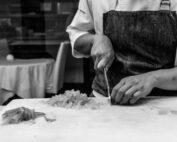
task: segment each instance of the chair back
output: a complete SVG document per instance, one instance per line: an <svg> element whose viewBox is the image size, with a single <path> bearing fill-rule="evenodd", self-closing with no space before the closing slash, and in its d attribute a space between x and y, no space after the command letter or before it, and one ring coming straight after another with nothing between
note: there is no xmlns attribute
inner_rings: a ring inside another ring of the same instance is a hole
<svg viewBox="0 0 177 142"><path fill-rule="evenodd" d="M57 94L57 93L63 86L64 79L65 67L68 51L68 50L70 47L70 42L68 41L63 41L65 42L61 42L60 47L59 47L55 63L53 71L53 78L52 85L48 90L47 88L47 93L50 93Z"/></svg>

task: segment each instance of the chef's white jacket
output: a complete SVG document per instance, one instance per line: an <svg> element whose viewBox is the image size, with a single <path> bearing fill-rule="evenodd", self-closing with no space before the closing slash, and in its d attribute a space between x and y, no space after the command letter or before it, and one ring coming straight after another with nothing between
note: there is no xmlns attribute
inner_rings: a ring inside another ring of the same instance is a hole
<svg viewBox="0 0 177 142"><path fill-rule="evenodd" d="M160 10L160 6L161 0L80 0L77 12L71 24L67 27L67 31L69 34L70 39L72 47L72 54L76 57L83 57L85 56L81 54L74 50L74 44L77 39L81 36L88 33L88 31L93 30L93 28L97 35L98 34L103 34L103 13L105 13L111 10L124 11L149 11L147 10L155 11ZM173 11L177 11L177 0L170 0L171 4L170 10Z"/></svg>

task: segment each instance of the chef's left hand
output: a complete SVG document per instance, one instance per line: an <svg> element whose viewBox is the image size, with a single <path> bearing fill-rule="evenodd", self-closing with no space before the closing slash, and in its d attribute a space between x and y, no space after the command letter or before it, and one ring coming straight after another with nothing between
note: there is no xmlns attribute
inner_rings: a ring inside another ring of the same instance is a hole
<svg viewBox="0 0 177 142"><path fill-rule="evenodd" d="M121 80L113 89L111 95L112 98L115 103L121 104L125 104L129 103L132 104L136 103L139 99L147 96L152 90L155 86L155 79L151 73L146 73L144 74L127 77Z"/></svg>

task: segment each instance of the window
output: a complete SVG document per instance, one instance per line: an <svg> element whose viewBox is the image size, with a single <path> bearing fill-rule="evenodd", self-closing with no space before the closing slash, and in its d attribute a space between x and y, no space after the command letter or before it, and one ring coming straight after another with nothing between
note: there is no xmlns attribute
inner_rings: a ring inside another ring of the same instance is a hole
<svg viewBox="0 0 177 142"><path fill-rule="evenodd" d="M69 38L65 30L67 26L72 20L72 18L77 8L78 0L1 0L0 3L0 40L6 41L9 52L15 56L15 58L42 58L44 57L51 58L55 57L55 51L52 51L59 46L60 42ZM3 54L4 49L3 45L0 41L0 57L2 58L1 54L2 52L3 59L5 54Z"/></svg>

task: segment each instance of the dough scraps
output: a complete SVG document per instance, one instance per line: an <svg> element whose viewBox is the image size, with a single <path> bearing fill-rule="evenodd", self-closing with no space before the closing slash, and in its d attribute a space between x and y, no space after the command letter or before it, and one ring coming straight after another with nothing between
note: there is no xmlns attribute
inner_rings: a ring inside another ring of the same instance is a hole
<svg viewBox="0 0 177 142"><path fill-rule="evenodd" d="M66 91L65 92L65 93L53 96L53 97L49 99L47 103L52 106L68 108L88 108L95 109L99 108L100 104L101 103L97 103L93 98L89 97L87 97L87 94L83 93L82 93L79 91L72 90L68 90Z"/></svg>
<svg viewBox="0 0 177 142"><path fill-rule="evenodd" d="M51 119L47 118L45 113L41 112L37 112L34 110L29 109L24 107L21 107L17 108L5 111L2 115L3 124L17 124L24 121L34 120L39 117L44 117L47 122L52 122L56 120L57 119Z"/></svg>

